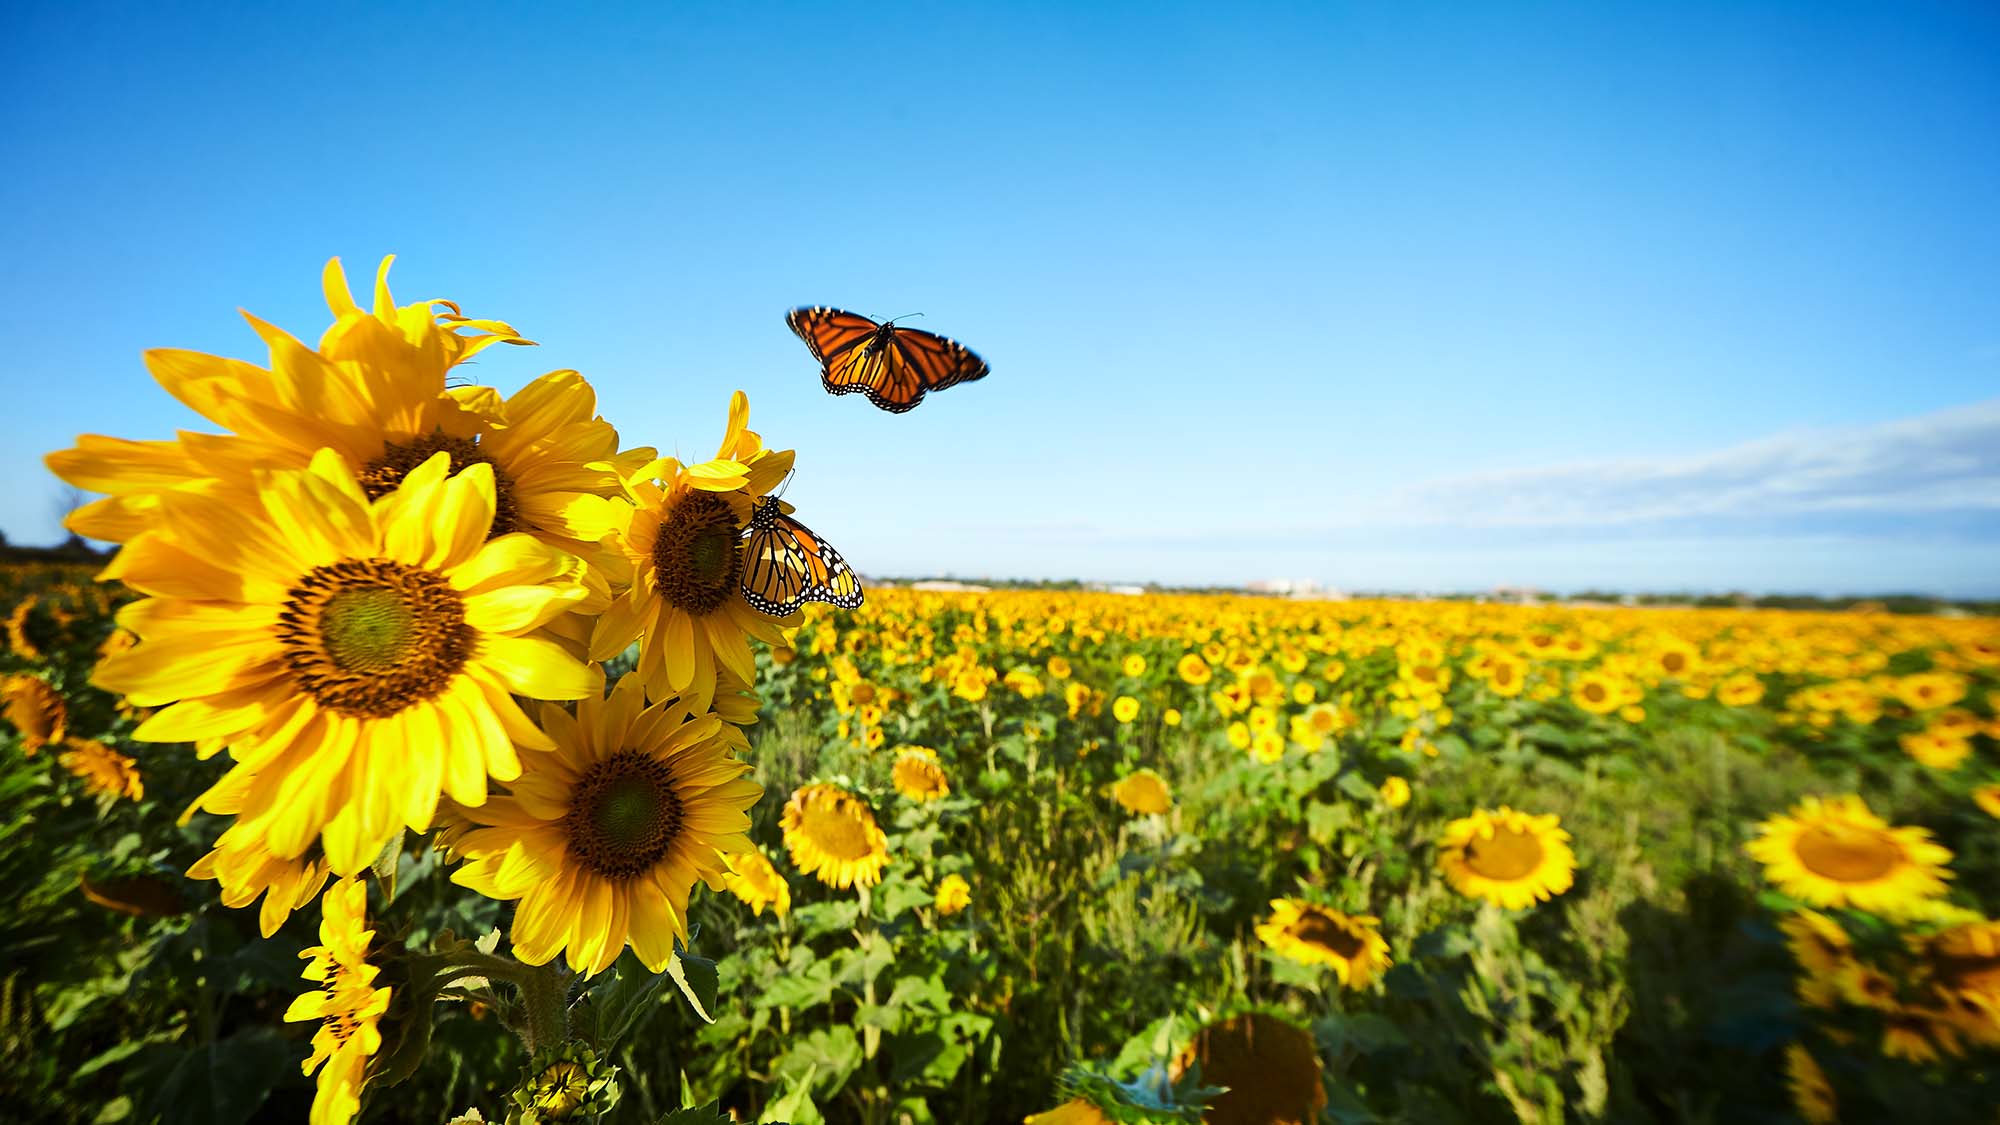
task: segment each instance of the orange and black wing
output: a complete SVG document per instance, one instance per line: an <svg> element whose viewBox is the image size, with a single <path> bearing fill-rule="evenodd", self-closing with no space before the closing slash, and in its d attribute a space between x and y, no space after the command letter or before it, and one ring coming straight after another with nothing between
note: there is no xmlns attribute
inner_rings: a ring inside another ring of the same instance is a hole
<svg viewBox="0 0 2000 1125"><path fill-rule="evenodd" d="M775 498L760 501L754 511L745 546L741 587L745 601L760 612L776 616L790 615L811 600L849 609L861 606L865 595L857 577L837 551L800 522L782 513Z"/></svg>
<svg viewBox="0 0 2000 1125"><path fill-rule="evenodd" d="M857 314L820 307L793 310L787 321L822 363L822 385L832 394L864 393L878 408L894 412L909 411L921 401L925 393L983 377L990 369L976 354L949 338L913 329L881 325Z"/></svg>

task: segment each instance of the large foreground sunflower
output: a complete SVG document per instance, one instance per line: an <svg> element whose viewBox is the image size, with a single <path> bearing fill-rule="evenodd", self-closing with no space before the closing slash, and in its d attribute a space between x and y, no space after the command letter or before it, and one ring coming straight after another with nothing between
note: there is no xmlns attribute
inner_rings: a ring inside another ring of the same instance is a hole
<svg viewBox="0 0 2000 1125"><path fill-rule="evenodd" d="M320 893L331 874L322 850L314 844L301 856L289 858L280 856L249 826L238 822L224 831L211 850L188 869L189 878L218 881L221 901L230 908L242 908L262 897L258 926L265 939L276 933L293 911L301 909ZM211 789L200 806L210 812L235 813L248 786L246 777L219 792Z"/></svg>
<svg viewBox="0 0 2000 1125"><path fill-rule="evenodd" d="M1328 1101L1321 1081L1319 1053L1311 1035L1285 1021L1260 1013L1248 1013L1203 1027L1174 1061L1170 1072L1176 1079L1197 1063L1202 1084L1228 1088L1209 1104L1202 1121L1215 1125L1312 1125Z"/></svg>
<svg viewBox="0 0 2000 1125"><path fill-rule="evenodd" d="M1374 976L1390 966L1387 941L1379 934L1379 919L1371 916L1352 916L1292 897L1271 901L1272 915L1256 927L1257 936L1279 955L1304 964L1326 965L1331 968L1342 985L1356 989L1365 988Z"/></svg>
<svg viewBox="0 0 2000 1125"><path fill-rule="evenodd" d="M628 508L622 532L622 558L613 564L623 592L597 620L588 645L591 660L608 660L640 641L638 668L652 699L678 696L696 710L706 710L717 691L718 673L726 672L747 683L757 679L750 638L782 647L786 628L797 625L799 617L772 618L752 608L742 597L743 537L755 503L784 480L794 460L793 452L764 449L760 436L748 429L748 400L740 390L732 398L726 435L715 460L688 467L666 457L635 471L630 491L637 506Z"/></svg>
<svg viewBox="0 0 2000 1125"><path fill-rule="evenodd" d="M1477 810L1470 816L1449 822L1440 843L1439 867L1460 894L1486 900L1507 909L1521 909L1569 890L1576 862L1567 842L1570 838L1554 814L1535 816L1503 806L1496 811Z"/></svg>
<svg viewBox="0 0 2000 1125"><path fill-rule="evenodd" d="M622 677L606 699L583 699L574 718L558 705L543 705L538 718L554 740L554 750L524 752L522 774L480 808L463 810L466 826L454 829L451 849L470 860L455 872L452 880L496 899L520 899L510 935L517 957L541 965L564 950L571 968L593 975L611 966L628 942L647 967L660 972L673 957L675 939L686 939L689 894L697 879L722 890L726 868L719 853L750 852L748 811L763 793L731 751L745 745L741 733L712 714L691 718L671 700L646 707L642 679L635 674Z"/></svg>
<svg viewBox="0 0 2000 1125"><path fill-rule="evenodd" d="M866 803L840 786L821 783L797 789L780 817L785 842L795 865L831 886L843 889L856 885L868 886L878 882L888 860L887 839Z"/></svg>
<svg viewBox="0 0 2000 1125"><path fill-rule="evenodd" d="M150 596L123 608L118 621L142 638L138 647L100 663L95 682L141 706L167 705L133 733L141 741L228 743L239 765L223 785L243 787L239 816L281 858L298 858L320 839L335 874L359 873L403 825L427 831L442 791L464 806L485 801L487 776L508 780L520 772L514 745L550 746L512 698L574 699L600 690L601 673L534 632L586 596L573 559L522 534L486 539L494 509L491 470L480 465L447 479L447 458L435 455L391 493L371 503L341 459L329 449L306 470L258 473L256 493L214 488L179 490L162 497L162 529L127 546L105 573Z"/></svg>
<svg viewBox="0 0 2000 1125"><path fill-rule="evenodd" d="M301 952L310 962L301 975L319 986L297 997L284 1014L287 1021L321 1020L312 1039L312 1054L301 1066L307 1076L319 1069L316 1094L310 1113L311 1125L344 1125L356 1116L369 1062L383 1044L379 1023L389 1007L391 989L373 985L380 970L367 959L373 933L366 924L366 883L345 879L327 891L322 899L321 944Z"/></svg>
<svg viewBox="0 0 2000 1125"><path fill-rule="evenodd" d="M1858 795L1805 798L1786 814L1774 816L1759 824L1759 837L1746 845L1745 850L1765 866L1765 875L1785 893L1820 907L1849 907L1880 914L1895 914L1942 893L1952 852L1930 840L1928 830L1915 827L1892 827L1871 811Z"/></svg>

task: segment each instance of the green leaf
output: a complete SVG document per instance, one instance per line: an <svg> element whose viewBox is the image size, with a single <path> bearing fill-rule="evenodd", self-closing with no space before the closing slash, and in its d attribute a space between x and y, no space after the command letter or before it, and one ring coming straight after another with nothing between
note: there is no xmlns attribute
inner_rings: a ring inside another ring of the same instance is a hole
<svg viewBox="0 0 2000 1125"><path fill-rule="evenodd" d="M601 979L572 1010L572 1019L601 1052L607 1052L623 1039L656 1002L658 991L669 978L666 974L651 973L629 951L616 962L611 980Z"/></svg>
<svg viewBox="0 0 2000 1125"><path fill-rule="evenodd" d="M667 969L667 974L673 979L696 1012L704 1022L715 1022L711 1012L716 1004L718 991L718 977L715 962L698 956L677 952Z"/></svg>
<svg viewBox="0 0 2000 1125"><path fill-rule="evenodd" d="M383 892L386 901L393 902L396 895L399 863L403 850L407 829L399 829L394 836L372 863L371 867Z"/></svg>
<svg viewBox="0 0 2000 1125"><path fill-rule="evenodd" d="M911 881L898 879L883 882L875 893L874 908L879 917L886 922L917 906L931 903L935 897L932 892Z"/></svg>
<svg viewBox="0 0 2000 1125"><path fill-rule="evenodd" d="M838 931L852 930L858 917L859 903L853 900L813 904L797 909L793 916L804 938L811 939Z"/></svg>
<svg viewBox="0 0 2000 1125"><path fill-rule="evenodd" d="M158 1084L135 1083L139 1088L150 1086L146 1107L139 1115L142 1119L159 1118L170 1121L197 1120L212 1125L238 1125L251 1119L262 1106L271 1088L289 1072L295 1072L304 1045L287 1041L270 1028L259 1027L215 1043L180 1052Z"/></svg>
<svg viewBox="0 0 2000 1125"><path fill-rule="evenodd" d="M718 1101L712 1101L703 1106L695 1107L686 1107L670 1112L659 1121L658 1125L728 1125L733 1119L726 1113L721 1110Z"/></svg>
<svg viewBox="0 0 2000 1125"><path fill-rule="evenodd" d="M774 1066L775 1073L796 1079L806 1075L814 1085L821 1086L830 1094L837 1093L852 1073L859 1068L863 1060L862 1048L854 1028L845 1024L827 1028L817 1029L794 1043L793 1047L777 1060Z"/></svg>
<svg viewBox="0 0 2000 1125"><path fill-rule="evenodd" d="M819 1125L824 1119L810 1095L815 1070L809 1068L803 1078L792 1082L784 1096L769 1103L759 1118L760 1125Z"/></svg>
<svg viewBox="0 0 2000 1125"><path fill-rule="evenodd" d="M829 961L818 961L810 964L803 970L780 976L752 1000L757 1008L780 1008L795 1011L802 1011L831 1002L834 993L833 964Z"/></svg>

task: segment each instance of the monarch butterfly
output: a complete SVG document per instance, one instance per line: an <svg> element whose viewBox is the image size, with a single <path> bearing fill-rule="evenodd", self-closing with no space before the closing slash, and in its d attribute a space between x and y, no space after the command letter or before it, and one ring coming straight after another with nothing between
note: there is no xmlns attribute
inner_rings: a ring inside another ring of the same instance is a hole
<svg viewBox="0 0 2000 1125"><path fill-rule="evenodd" d="M969 349L949 338L885 322L880 324L858 314L825 307L796 308L787 315L787 323L822 364L822 382L828 392L838 395L860 392L881 409L900 413L914 408L927 392L982 378L990 371L988 365Z"/></svg>
<svg viewBox="0 0 2000 1125"><path fill-rule="evenodd" d="M744 600L757 611L776 616L790 615L809 601L818 601L847 609L858 608L865 598L860 582L837 551L803 524L785 514L777 497L766 497L755 503L747 533L741 585Z"/></svg>

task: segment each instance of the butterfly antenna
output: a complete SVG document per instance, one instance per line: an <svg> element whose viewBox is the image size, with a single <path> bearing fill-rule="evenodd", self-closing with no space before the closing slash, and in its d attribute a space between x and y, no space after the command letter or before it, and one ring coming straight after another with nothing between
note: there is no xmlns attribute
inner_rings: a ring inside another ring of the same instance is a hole
<svg viewBox="0 0 2000 1125"><path fill-rule="evenodd" d="M908 314L904 314L881 321L881 323L888 324L893 324L899 320L925 316L921 311Z"/></svg>

